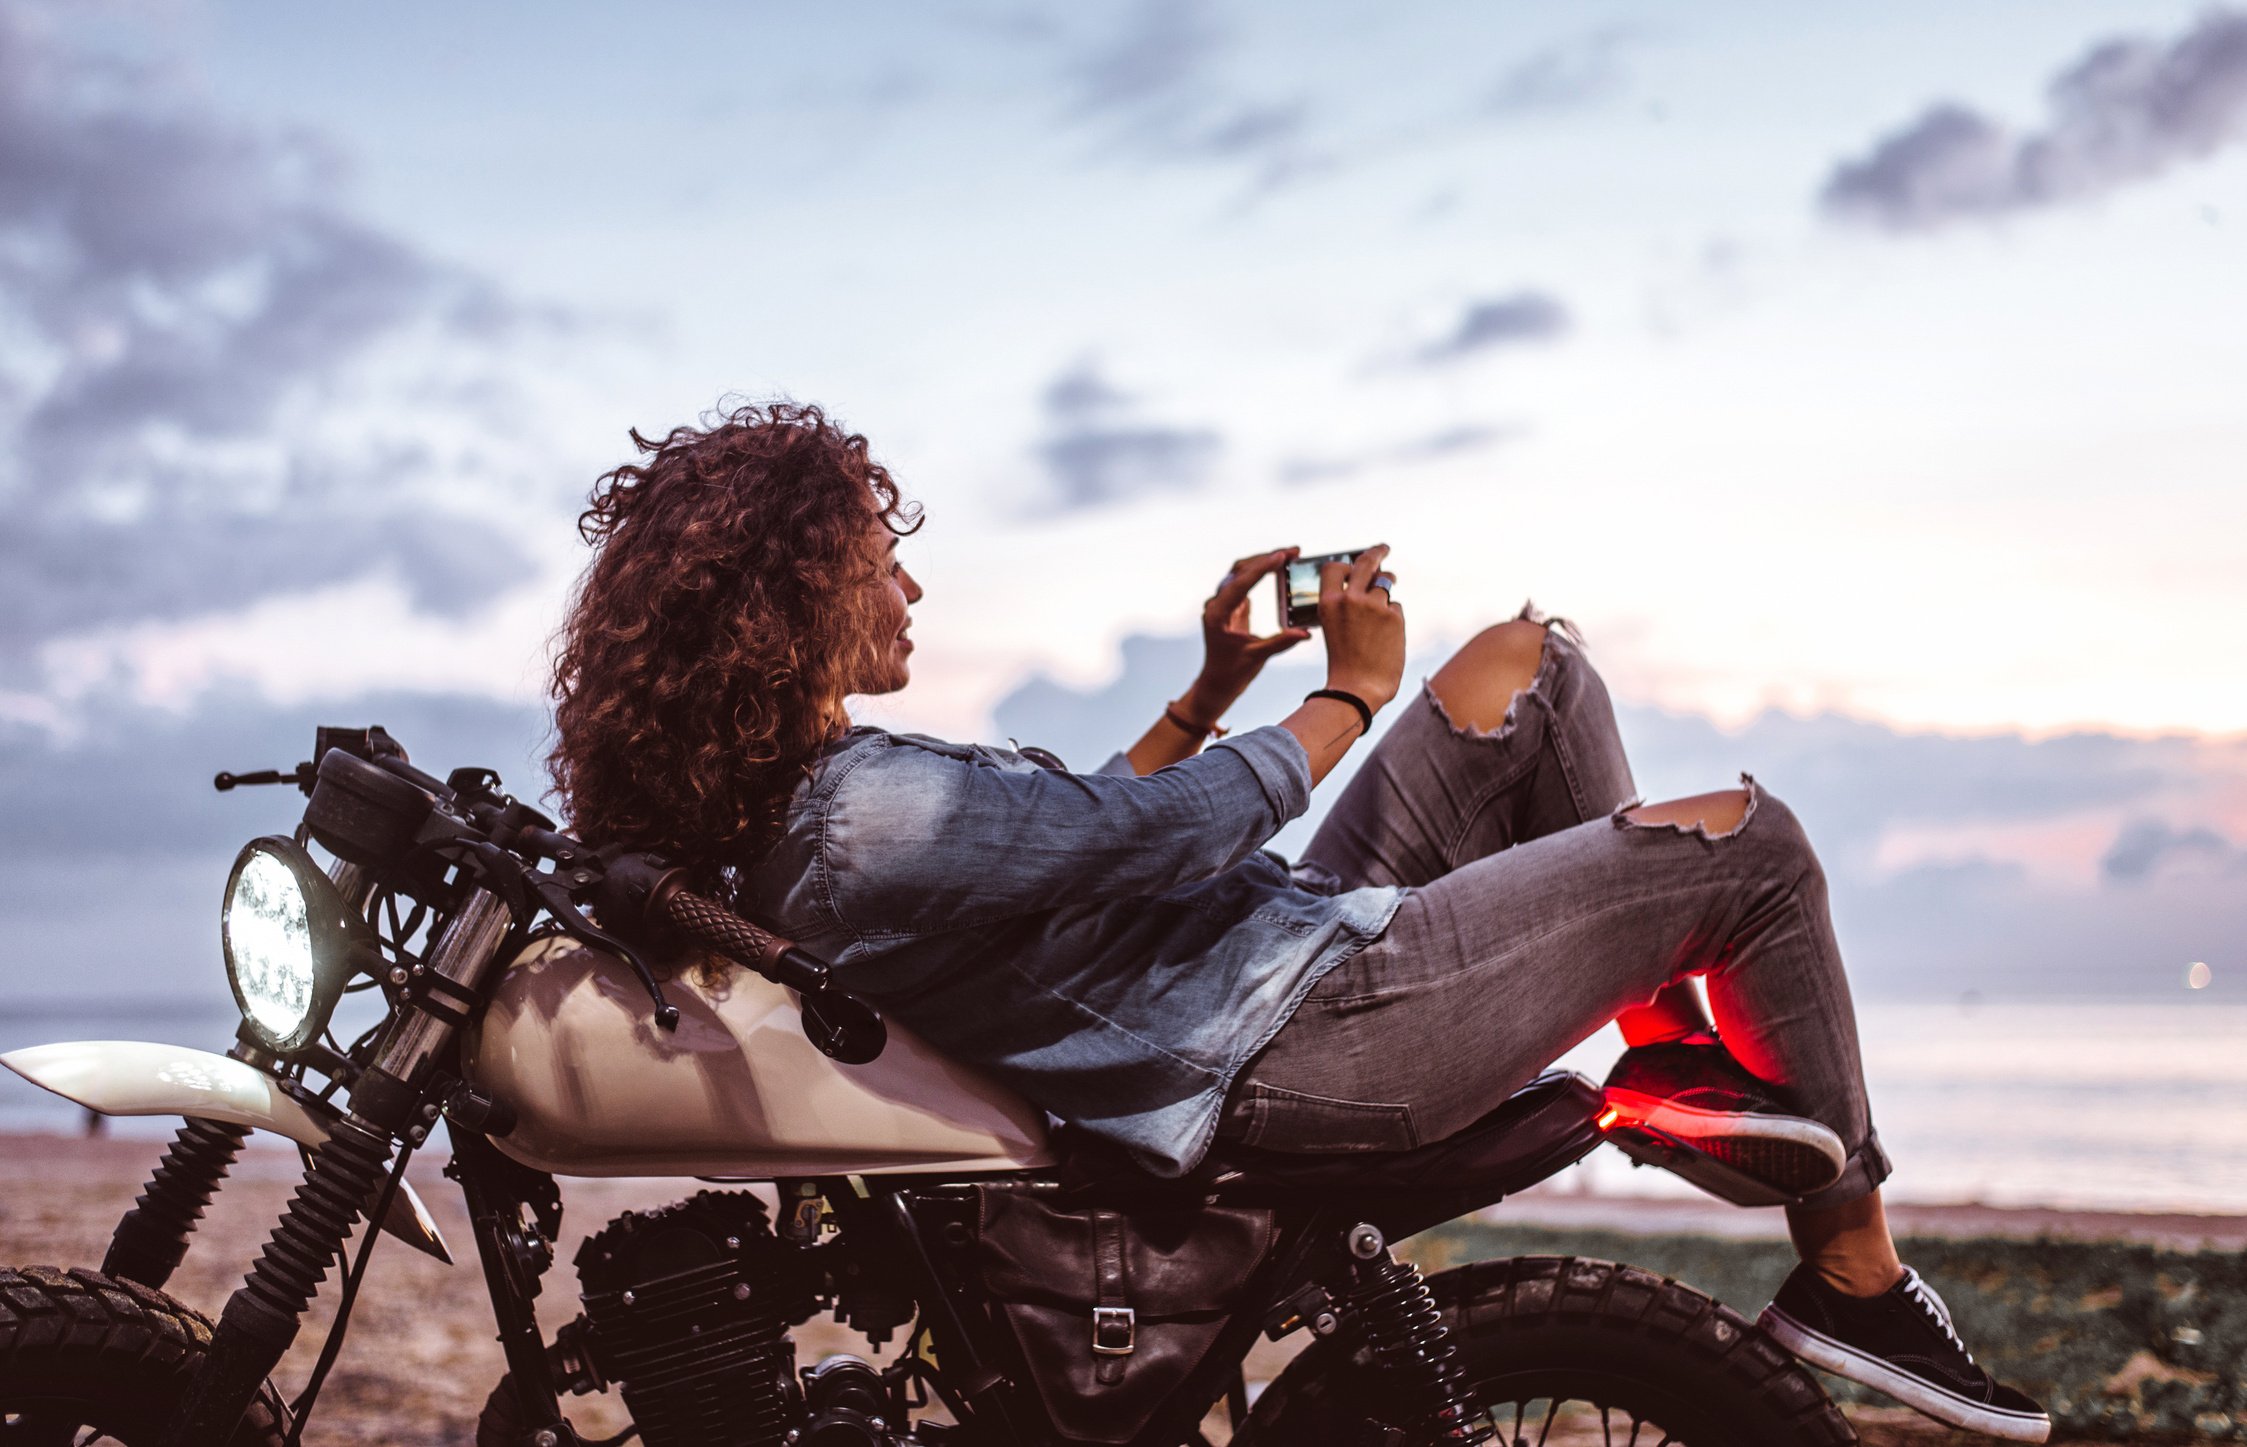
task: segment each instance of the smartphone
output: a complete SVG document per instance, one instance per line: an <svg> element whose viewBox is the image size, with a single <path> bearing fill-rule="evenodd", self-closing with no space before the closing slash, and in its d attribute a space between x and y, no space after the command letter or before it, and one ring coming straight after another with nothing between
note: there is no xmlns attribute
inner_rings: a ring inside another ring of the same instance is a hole
<svg viewBox="0 0 2247 1447"><path fill-rule="evenodd" d="M1320 571L1323 565L1336 562L1349 564L1363 549L1311 557L1301 557L1289 563L1277 576L1278 613L1286 627L1313 628L1319 626L1318 604L1320 589Z"/></svg>

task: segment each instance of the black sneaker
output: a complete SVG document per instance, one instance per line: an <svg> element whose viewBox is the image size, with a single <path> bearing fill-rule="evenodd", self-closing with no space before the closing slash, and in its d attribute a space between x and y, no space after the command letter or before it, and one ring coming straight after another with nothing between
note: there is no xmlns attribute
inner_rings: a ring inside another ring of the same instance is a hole
<svg viewBox="0 0 2247 1447"><path fill-rule="evenodd" d="M1798 1114L1777 1088L1755 1078L1737 1063L1712 1031L1702 1031L1675 1041L1631 1048L1617 1061L1603 1088L1612 1119L1602 1118L1612 1140L1629 1155L1673 1171L1723 1199L1747 1206L1788 1203L1835 1182L1847 1164L1844 1144L1831 1128Z"/></svg>
<svg viewBox="0 0 2247 1447"><path fill-rule="evenodd" d="M2024 1394L1997 1382L1964 1350L1943 1300L1912 1270L1886 1292L1872 1298L1853 1297L1828 1286L1814 1269L1804 1264L1790 1275L1759 1319L1763 1329L1801 1359L1834 1374L1875 1389L1946 1424L2013 1441L2045 1442L2052 1424L2042 1407Z"/></svg>

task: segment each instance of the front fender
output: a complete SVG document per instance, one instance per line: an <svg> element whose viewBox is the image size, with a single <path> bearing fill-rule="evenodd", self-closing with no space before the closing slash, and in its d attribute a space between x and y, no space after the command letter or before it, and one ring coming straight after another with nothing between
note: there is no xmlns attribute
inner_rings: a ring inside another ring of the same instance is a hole
<svg viewBox="0 0 2247 1447"><path fill-rule="evenodd" d="M280 1090L275 1079L242 1062L212 1053L168 1044L122 1041L78 1041L28 1047L0 1055L0 1063L31 1083L105 1116L177 1115L201 1118L277 1133L311 1149L329 1135L324 1123L303 1105ZM450 1265L453 1259L437 1225L410 1184L402 1180L381 1227L387 1232Z"/></svg>

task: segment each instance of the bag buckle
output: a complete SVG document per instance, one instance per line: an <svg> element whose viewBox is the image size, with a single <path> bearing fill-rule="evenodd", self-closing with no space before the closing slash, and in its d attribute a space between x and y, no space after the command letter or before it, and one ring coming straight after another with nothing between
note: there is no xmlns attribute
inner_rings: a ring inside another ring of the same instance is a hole
<svg viewBox="0 0 2247 1447"><path fill-rule="evenodd" d="M1129 1307L1097 1306L1093 1311L1092 1350L1097 1355L1121 1356L1134 1352L1135 1312Z"/></svg>

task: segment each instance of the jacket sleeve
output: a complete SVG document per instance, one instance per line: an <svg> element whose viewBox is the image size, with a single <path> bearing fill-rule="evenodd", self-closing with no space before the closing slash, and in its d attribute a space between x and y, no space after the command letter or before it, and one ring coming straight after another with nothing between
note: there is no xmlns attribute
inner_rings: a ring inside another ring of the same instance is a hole
<svg viewBox="0 0 2247 1447"><path fill-rule="evenodd" d="M1159 894L1218 874L1250 854L1307 807L1311 784L1306 753L1291 732L1269 725L1222 741L1203 753L1144 777L1009 769L964 751L938 751L898 737L841 776L823 810L817 859L824 902L838 925L868 941L977 926L1059 907Z"/></svg>

